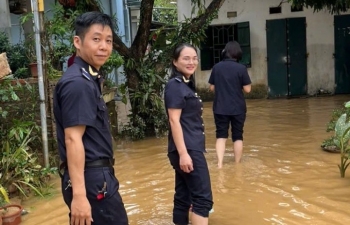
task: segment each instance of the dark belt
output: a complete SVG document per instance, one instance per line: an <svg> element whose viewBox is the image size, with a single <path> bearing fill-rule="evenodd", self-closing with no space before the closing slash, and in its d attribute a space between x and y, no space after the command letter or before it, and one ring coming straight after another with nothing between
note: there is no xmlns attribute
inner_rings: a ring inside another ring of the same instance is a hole
<svg viewBox="0 0 350 225"><path fill-rule="evenodd" d="M91 161L85 162L85 169L87 168L91 168L108 167L113 167L114 163L115 163L115 159L114 158L112 159L102 159ZM63 175L63 172L60 172L68 168L67 162L62 162L59 167L59 174L61 177L62 179Z"/></svg>

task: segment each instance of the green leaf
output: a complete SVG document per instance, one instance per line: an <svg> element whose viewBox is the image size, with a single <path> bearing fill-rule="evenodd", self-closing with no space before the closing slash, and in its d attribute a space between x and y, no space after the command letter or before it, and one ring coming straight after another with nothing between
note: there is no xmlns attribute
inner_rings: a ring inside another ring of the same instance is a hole
<svg viewBox="0 0 350 225"><path fill-rule="evenodd" d="M5 201L8 203L10 202L7 192L4 187L0 186L0 192L2 195Z"/></svg>
<svg viewBox="0 0 350 225"><path fill-rule="evenodd" d="M6 111L4 111L2 112L2 116L5 120L6 118L7 117L8 113L7 111Z"/></svg>
<svg viewBox="0 0 350 225"><path fill-rule="evenodd" d="M349 101L345 103L345 107L348 108L350 108L350 101Z"/></svg>
<svg viewBox="0 0 350 225"><path fill-rule="evenodd" d="M127 99L125 95L124 96L123 94L122 101L126 106L127 102Z"/></svg>
<svg viewBox="0 0 350 225"><path fill-rule="evenodd" d="M338 148L342 149L342 145L345 145L343 146L343 150L344 150L348 143L350 138L350 122L348 122L346 117L347 117L346 113L345 113L341 115L337 121L335 127L335 137L334 142L337 146Z"/></svg>

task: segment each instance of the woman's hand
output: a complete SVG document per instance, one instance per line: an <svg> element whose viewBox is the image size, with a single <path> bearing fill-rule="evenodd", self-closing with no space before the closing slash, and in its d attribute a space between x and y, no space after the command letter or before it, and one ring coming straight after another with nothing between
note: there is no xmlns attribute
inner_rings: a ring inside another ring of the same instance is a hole
<svg viewBox="0 0 350 225"><path fill-rule="evenodd" d="M185 172L185 173L189 173L194 170L193 165L193 164L192 160L190 156L187 152L185 153L180 155L180 166L181 170Z"/></svg>

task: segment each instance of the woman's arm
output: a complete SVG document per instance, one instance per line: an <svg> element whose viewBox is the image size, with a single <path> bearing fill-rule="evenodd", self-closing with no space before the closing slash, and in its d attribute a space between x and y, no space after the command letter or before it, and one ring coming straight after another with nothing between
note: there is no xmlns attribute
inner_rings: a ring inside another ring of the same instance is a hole
<svg viewBox="0 0 350 225"><path fill-rule="evenodd" d="M244 92L249 93L250 93L251 89L251 84L247 84L249 85L244 85L243 88Z"/></svg>
<svg viewBox="0 0 350 225"><path fill-rule="evenodd" d="M189 173L194 170L193 169L193 164L191 159L187 151L187 149L185 145L183 133L180 121L180 117L181 115L182 109L177 109L169 108L168 111L170 126L173 138L175 144L180 157L180 167L184 172Z"/></svg>
<svg viewBox="0 0 350 225"><path fill-rule="evenodd" d="M210 84L209 89L210 91L214 92L215 90L215 86L212 84Z"/></svg>

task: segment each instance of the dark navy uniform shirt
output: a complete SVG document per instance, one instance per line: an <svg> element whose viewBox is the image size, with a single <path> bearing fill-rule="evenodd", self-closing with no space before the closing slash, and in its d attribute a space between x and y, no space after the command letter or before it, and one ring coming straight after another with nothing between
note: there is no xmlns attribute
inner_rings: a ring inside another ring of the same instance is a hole
<svg viewBox="0 0 350 225"><path fill-rule="evenodd" d="M101 85L102 79L97 70L90 66L84 61L80 57L76 57L73 65L69 67L57 84L54 93L54 112L56 123L58 146L60 157L62 161L66 161L66 150L64 130L66 128L81 125L85 125L86 129L82 139L85 150L85 161L87 162L105 158L113 158L112 139L110 132L107 108L102 96L101 89Z"/></svg>
<svg viewBox="0 0 350 225"><path fill-rule="evenodd" d="M243 93L243 86L251 84L251 81L247 71L247 68L243 65L238 63L232 59L224 59L224 60L216 64L213 68L209 79L209 83L215 86L215 97L213 105L213 110L215 114L226 115L237 115L241 114L246 113L246 106L245 99Z"/></svg>
<svg viewBox="0 0 350 225"><path fill-rule="evenodd" d="M188 150L194 150L198 151L205 152L205 140L204 125L202 117L203 106L202 101L199 97L195 92L194 88L191 88L191 83L187 84L184 81L182 76L177 76L177 77L170 79L166 85L165 89L165 93L164 97L166 110L170 108L177 109L183 109L180 118L180 123L182 128L184 139L185 145ZM177 150L173 138L172 133L170 128L168 139L168 151L172 152Z"/></svg>

